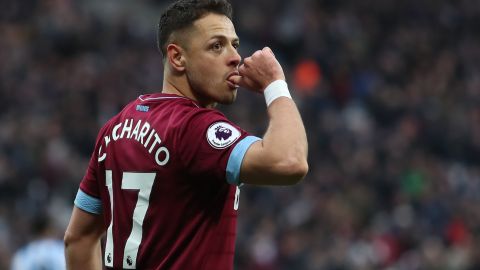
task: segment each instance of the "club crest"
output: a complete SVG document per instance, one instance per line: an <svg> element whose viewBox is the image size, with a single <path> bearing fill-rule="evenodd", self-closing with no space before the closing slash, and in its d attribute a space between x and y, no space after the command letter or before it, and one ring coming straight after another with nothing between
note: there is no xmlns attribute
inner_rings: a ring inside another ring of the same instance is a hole
<svg viewBox="0 0 480 270"><path fill-rule="evenodd" d="M233 144L241 135L239 131L234 127L230 124L225 122L218 122L213 124L208 128L206 136L209 143L212 147L218 149L222 149L227 147Z"/></svg>

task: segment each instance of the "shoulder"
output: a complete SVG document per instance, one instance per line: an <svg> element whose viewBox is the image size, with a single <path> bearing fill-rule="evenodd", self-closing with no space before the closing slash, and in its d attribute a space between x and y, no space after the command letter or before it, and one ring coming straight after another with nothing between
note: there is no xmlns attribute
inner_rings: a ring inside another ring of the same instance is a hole
<svg viewBox="0 0 480 270"><path fill-rule="evenodd" d="M224 114L217 110L213 109L202 108L194 107L189 107L179 114L181 114L181 129L191 130L204 131L211 128L215 128L221 123L225 123L224 126L235 126Z"/></svg>
<svg viewBox="0 0 480 270"><path fill-rule="evenodd" d="M219 111L214 109L200 108L196 107L198 108L191 108L186 116L188 118L186 119L191 119L195 121L202 121L209 122L219 120L224 120L228 121L228 120L224 114Z"/></svg>
<svg viewBox="0 0 480 270"><path fill-rule="evenodd" d="M239 127L226 118L224 114L216 110L203 108L192 108L185 116L184 122L180 130L180 134L190 137L196 137L196 140L206 140L210 146L216 149L224 149L231 145L241 137L244 131Z"/></svg>

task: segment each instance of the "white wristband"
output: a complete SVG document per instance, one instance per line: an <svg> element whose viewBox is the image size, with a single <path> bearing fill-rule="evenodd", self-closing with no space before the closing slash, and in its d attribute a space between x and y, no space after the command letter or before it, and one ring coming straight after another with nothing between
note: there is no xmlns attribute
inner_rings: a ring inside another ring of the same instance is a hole
<svg viewBox="0 0 480 270"><path fill-rule="evenodd" d="M264 93L265 100L267 105L267 107L276 99L280 97L286 97L291 99L291 96L289 92L287 83L283 80L276 80L268 85L265 89L263 93Z"/></svg>

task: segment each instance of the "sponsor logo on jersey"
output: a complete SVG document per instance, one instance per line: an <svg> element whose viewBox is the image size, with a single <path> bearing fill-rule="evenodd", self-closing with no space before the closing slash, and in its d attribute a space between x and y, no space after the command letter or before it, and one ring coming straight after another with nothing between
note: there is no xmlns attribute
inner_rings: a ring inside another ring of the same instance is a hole
<svg viewBox="0 0 480 270"><path fill-rule="evenodd" d="M143 105L137 105L136 108L137 111L146 112L150 111L149 110L149 106Z"/></svg>
<svg viewBox="0 0 480 270"><path fill-rule="evenodd" d="M225 122L218 122L213 124L208 128L206 136L209 144L214 148L219 149L223 149L228 147L234 143L241 135L240 131L234 127L230 124Z"/></svg>

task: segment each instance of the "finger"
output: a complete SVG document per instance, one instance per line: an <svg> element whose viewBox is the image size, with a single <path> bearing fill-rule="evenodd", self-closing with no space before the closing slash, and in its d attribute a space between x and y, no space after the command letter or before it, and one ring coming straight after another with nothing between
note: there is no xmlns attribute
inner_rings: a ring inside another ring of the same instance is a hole
<svg viewBox="0 0 480 270"><path fill-rule="evenodd" d="M250 57L246 57L248 58L245 58L242 66L247 67L252 63L252 58Z"/></svg>
<svg viewBox="0 0 480 270"><path fill-rule="evenodd" d="M271 49L271 48L267 46L268 47L264 47L263 50L264 52L269 53L274 56L275 56L275 55Z"/></svg>
<svg viewBox="0 0 480 270"><path fill-rule="evenodd" d="M241 74L239 75L245 75L247 66L246 63L242 64L238 69L239 73Z"/></svg>
<svg viewBox="0 0 480 270"><path fill-rule="evenodd" d="M243 81L242 79L243 77L239 75L232 75L231 77L230 75L229 81L230 81L235 84L237 85L241 85L242 81Z"/></svg>
<svg viewBox="0 0 480 270"><path fill-rule="evenodd" d="M235 84L241 87L250 89L251 87L252 82L247 77L234 75L230 77L230 81Z"/></svg>
<svg viewBox="0 0 480 270"><path fill-rule="evenodd" d="M261 55L262 53L262 51L260 50L258 50L250 57L255 58Z"/></svg>
<svg viewBox="0 0 480 270"><path fill-rule="evenodd" d="M240 81L239 81L238 85L244 88L250 89L251 90L258 91L257 88L259 87L257 87L255 82L249 78L244 76L242 76Z"/></svg>
<svg viewBox="0 0 480 270"><path fill-rule="evenodd" d="M234 75L229 78L229 81L241 87L256 91L260 90L259 89L259 86L252 80L245 76L240 76Z"/></svg>

